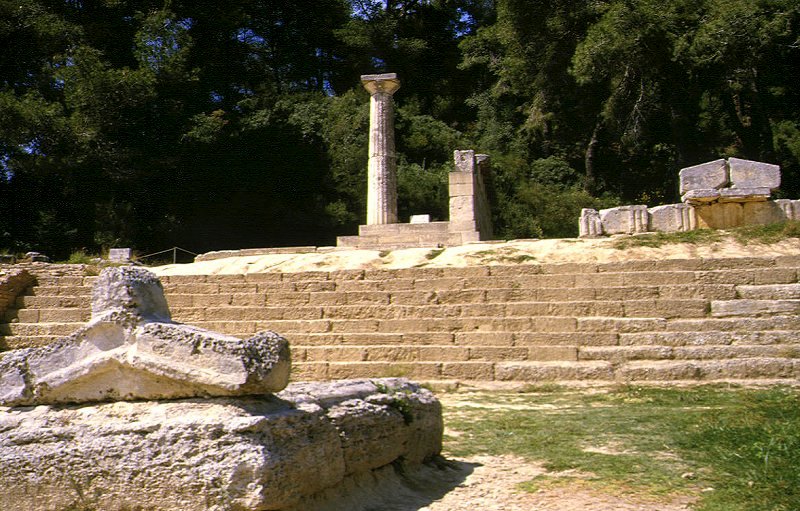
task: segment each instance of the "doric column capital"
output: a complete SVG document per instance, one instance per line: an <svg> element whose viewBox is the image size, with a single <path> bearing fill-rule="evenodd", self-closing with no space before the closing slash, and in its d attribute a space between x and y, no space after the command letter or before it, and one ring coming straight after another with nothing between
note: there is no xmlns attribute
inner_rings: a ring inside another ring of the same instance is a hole
<svg viewBox="0 0 800 511"><path fill-rule="evenodd" d="M400 82L395 73L387 73L383 74L361 75L361 81L366 90L372 95L383 93L393 95L400 87Z"/></svg>

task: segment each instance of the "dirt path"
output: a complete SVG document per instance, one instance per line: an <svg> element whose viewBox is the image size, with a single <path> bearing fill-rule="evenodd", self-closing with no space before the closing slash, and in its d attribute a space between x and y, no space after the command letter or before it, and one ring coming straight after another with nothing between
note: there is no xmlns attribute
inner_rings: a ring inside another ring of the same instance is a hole
<svg viewBox="0 0 800 511"><path fill-rule="evenodd" d="M566 483L555 488L528 493L517 486L547 472L539 466L512 456L479 456L456 461L452 476L456 479L464 477L463 481L439 498L423 507L415 508L415 511L629 511L688 511L689 499L668 501L649 499L638 496L617 496L594 490L587 486L582 479L571 474L562 474L575 480L575 484Z"/></svg>

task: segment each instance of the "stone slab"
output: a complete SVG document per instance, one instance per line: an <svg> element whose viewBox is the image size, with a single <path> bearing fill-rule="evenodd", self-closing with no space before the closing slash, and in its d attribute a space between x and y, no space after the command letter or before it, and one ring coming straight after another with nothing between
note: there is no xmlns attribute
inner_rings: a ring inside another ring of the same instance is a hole
<svg viewBox="0 0 800 511"><path fill-rule="evenodd" d="M649 224L647 206L643 205L632 205L600 210L599 213L602 223L603 231L606 234L628 234L646 232Z"/></svg>
<svg viewBox="0 0 800 511"><path fill-rule="evenodd" d="M719 159L713 161L681 169L679 173L680 194L683 195L691 191L701 190L716 189L725 186L729 180L727 164L724 159Z"/></svg>
<svg viewBox="0 0 800 511"><path fill-rule="evenodd" d="M736 158L728 158L730 181L733 187L742 189L757 188L766 188L770 190L774 190L780 187L781 179L780 166L766 163Z"/></svg>
<svg viewBox="0 0 800 511"><path fill-rule="evenodd" d="M730 188L723 188L719 190L720 202L729 202L733 201L738 202L761 201L765 201L769 199L771 194L770 188L764 187L740 188Z"/></svg>
<svg viewBox="0 0 800 511"><path fill-rule="evenodd" d="M720 192L718 189L693 189L695 190L690 190L684 193L681 197L682 202L690 204L700 204L713 202L719 200Z"/></svg>
<svg viewBox="0 0 800 511"><path fill-rule="evenodd" d="M649 209L649 230L654 231L666 232L687 231L695 229L697 224L695 212L693 207L687 204L671 204L654 207Z"/></svg>

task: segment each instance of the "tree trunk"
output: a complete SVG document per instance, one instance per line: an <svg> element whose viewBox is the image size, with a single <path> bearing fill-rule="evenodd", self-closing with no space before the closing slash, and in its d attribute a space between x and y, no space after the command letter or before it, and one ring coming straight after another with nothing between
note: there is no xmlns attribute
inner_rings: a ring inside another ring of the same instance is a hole
<svg viewBox="0 0 800 511"><path fill-rule="evenodd" d="M583 185L583 190L592 195L596 192L596 171L595 166L598 148L600 140L599 139L600 132L603 126L603 121L601 116L598 117L585 153L585 173Z"/></svg>

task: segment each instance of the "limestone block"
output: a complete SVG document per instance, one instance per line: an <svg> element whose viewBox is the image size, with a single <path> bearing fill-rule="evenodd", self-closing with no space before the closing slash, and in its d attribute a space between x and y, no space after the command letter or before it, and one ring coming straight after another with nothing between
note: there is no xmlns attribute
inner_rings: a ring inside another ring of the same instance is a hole
<svg viewBox="0 0 800 511"><path fill-rule="evenodd" d="M155 274L143 268L135 267L106 268L100 275L92 290L92 318L96 319L104 314L115 312L129 312L148 320L165 321L170 321L170 314L164 294L163 287Z"/></svg>
<svg viewBox="0 0 800 511"><path fill-rule="evenodd" d="M597 237L602 235L603 231L602 223L599 212L596 209L584 208L581 211L581 215L579 221L579 237Z"/></svg>
<svg viewBox="0 0 800 511"><path fill-rule="evenodd" d="M609 234L628 234L646 232L649 224L647 205L633 205L601 210L599 212L602 223L604 233Z"/></svg>
<svg viewBox="0 0 800 511"><path fill-rule="evenodd" d="M749 201L743 203L743 225L764 225L784 221L787 219L784 211L775 201L763 201L755 202Z"/></svg>
<svg viewBox="0 0 800 511"><path fill-rule="evenodd" d="M698 189L694 190L689 190L681 196L681 200L685 203L692 204L700 204L714 202L718 200L720 196L720 191L717 189Z"/></svg>
<svg viewBox="0 0 800 511"><path fill-rule="evenodd" d="M466 173L471 174L475 174L475 164L476 162L474 150L454 150L454 159L456 172Z"/></svg>
<svg viewBox="0 0 800 511"><path fill-rule="evenodd" d="M765 201L769 199L772 191L769 188L761 187L759 188L723 188L719 190L721 202L740 202L761 201Z"/></svg>
<svg viewBox="0 0 800 511"><path fill-rule="evenodd" d="M405 470L440 453L443 428L439 403L429 391L399 378L368 380L291 385L277 397L271 396L194 400L122 402L75 406L43 406L28 408L0 408L0 507L4 511L41 511L57 509L78 509L175 511L180 510L236 511L316 509L318 496L332 488L348 486L348 477L371 476L371 469L402 464Z"/></svg>
<svg viewBox="0 0 800 511"><path fill-rule="evenodd" d="M780 166L766 163L734 158L728 158L730 181L734 188L748 189L751 188L766 188L772 190L779 188L781 180Z"/></svg>
<svg viewBox="0 0 800 511"><path fill-rule="evenodd" d="M800 311L800 300L793 299L775 300L739 299L740 300L722 301L711 301L711 313L713 317L753 316L766 315L797 315Z"/></svg>
<svg viewBox="0 0 800 511"><path fill-rule="evenodd" d="M709 189L716 189L725 186L729 181L727 164L724 159L717 160L681 169L679 173L680 194L685 194L690 191L694 190Z"/></svg>
<svg viewBox="0 0 800 511"><path fill-rule="evenodd" d="M110 262L124 263L129 263L132 259L133 254L131 248L110 248L108 258Z"/></svg>
<svg viewBox="0 0 800 511"><path fill-rule="evenodd" d="M773 201L782 211L785 218L782 219L787 220L800 220L800 200L780 199Z"/></svg>
<svg viewBox="0 0 800 511"><path fill-rule="evenodd" d="M717 203L695 206L698 228L725 229L741 226L744 222L744 209L742 203L729 202L727 203Z"/></svg>
<svg viewBox="0 0 800 511"><path fill-rule="evenodd" d="M654 207L649 209L649 215L650 221L649 230L654 231L666 232L689 231L696 228L697 222L694 209L691 205L685 204L672 204Z"/></svg>

